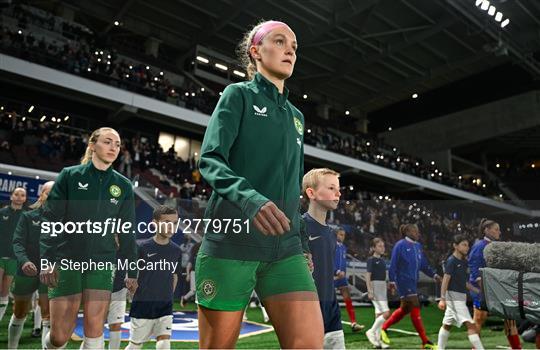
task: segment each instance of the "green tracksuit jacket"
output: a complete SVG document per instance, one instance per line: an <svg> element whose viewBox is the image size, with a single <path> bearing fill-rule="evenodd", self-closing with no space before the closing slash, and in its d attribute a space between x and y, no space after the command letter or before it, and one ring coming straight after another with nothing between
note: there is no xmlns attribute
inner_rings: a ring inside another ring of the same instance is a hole
<svg viewBox="0 0 540 350"><path fill-rule="evenodd" d="M115 219L131 223L130 233L118 233L121 253L131 261L137 260L135 210L134 196L132 186L129 180L110 167L105 171L98 170L91 161L86 164L64 168L58 176L43 208L43 216L46 221L55 222L85 222L89 220L94 224L101 223L101 233L97 233L93 227L91 234L84 225L83 233L73 233L63 232L55 236L42 230L40 241L42 258L52 261L58 261L65 258L75 261L92 261L116 262L116 246L114 238L112 227L108 225L108 232L103 236L106 219ZM136 277L136 271L129 271L130 277Z"/></svg>
<svg viewBox="0 0 540 350"><path fill-rule="evenodd" d="M0 258L7 258L14 259L15 257L13 250L12 242L14 233L23 210L14 210L10 205L0 210Z"/></svg>
<svg viewBox="0 0 540 350"><path fill-rule="evenodd" d="M40 266L40 238L43 208L40 208L22 213L21 217L15 230L13 238L13 249L19 268L27 262L32 262L36 266L39 272Z"/></svg>
<svg viewBox="0 0 540 350"><path fill-rule="evenodd" d="M201 253L220 258L268 262L282 259L292 255L302 253L299 207L301 185L303 176L304 146L303 140L304 120L302 113L287 100L288 90L284 88L284 93L280 95L275 85L257 73L253 80L229 85L224 91L213 113L204 137L199 165L200 173L213 189L204 218L217 220L230 219L252 219L266 202L271 200L280 208L291 221L291 230L280 236L266 236L256 230L254 225L250 224L248 233L244 224L240 233L235 233L229 228L228 232L215 232L213 224L208 225L201 248Z"/></svg>

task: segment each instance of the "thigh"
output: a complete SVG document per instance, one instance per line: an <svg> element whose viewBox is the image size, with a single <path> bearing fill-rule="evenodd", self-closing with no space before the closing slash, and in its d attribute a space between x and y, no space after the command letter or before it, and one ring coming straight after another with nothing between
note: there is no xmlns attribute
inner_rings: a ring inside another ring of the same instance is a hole
<svg viewBox="0 0 540 350"><path fill-rule="evenodd" d="M226 311L212 310L200 305L199 306L198 311L199 333L199 346L201 349L216 348L234 348L240 332L244 310L234 311Z"/></svg>
<svg viewBox="0 0 540 350"><path fill-rule="evenodd" d="M82 294L82 276L79 271L77 271L58 269L58 281L56 286L48 288L48 296L50 300L60 297L68 297L74 295L78 295Z"/></svg>
<svg viewBox="0 0 540 350"><path fill-rule="evenodd" d="M118 323L122 323L124 322L127 303L126 299L127 297L127 290L128 289L124 288L119 291L112 293L107 317L107 321L109 325Z"/></svg>
<svg viewBox="0 0 540 350"><path fill-rule="evenodd" d="M20 319L25 317L30 309L31 309L32 303L32 295L13 295L14 299L13 306L13 313L16 317Z"/></svg>
<svg viewBox="0 0 540 350"><path fill-rule="evenodd" d="M199 305L212 310L227 311L240 311L244 309L249 301L249 298L255 286L257 276L256 271L260 263L256 261L242 261L238 260L217 258L203 254L199 254L196 263L196 289L197 301Z"/></svg>
<svg viewBox="0 0 540 350"><path fill-rule="evenodd" d="M153 331L153 335L157 338L155 339L160 338L159 340L164 339L170 339L170 337L172 333L173 315L167 315L157 319L155 323L154 324Z"/></svg>
<svg viewBox="0 0 540 350"><path fill-rule="evenodd" d="M324 340L324 329L320 306L316 292L311 292L301 291L282 294L274 295L264 299L263 302L272 322L279 340L281 348L322 348Z"/></svg>
<svg viewBox="0 0 540 350"><path fill-rule="evenodd" d="M315 284L312 276L307 265L305 257L301 255L296 255L274 262L261 264L257 271L257 281L255 289L258 296L263 300L275 295L286 294L294 292L311 292L306 294L310 296L314 293L318 303Z"/></svg>
<svg viewBox="0 0 540 350"><path fill-rule="evenodd" d="M24 296L29 296L31 297L34 292L38 289L39 285L39 279L36 277L31 277L16 275L11 286L11 292L13 295Z"/></svg>

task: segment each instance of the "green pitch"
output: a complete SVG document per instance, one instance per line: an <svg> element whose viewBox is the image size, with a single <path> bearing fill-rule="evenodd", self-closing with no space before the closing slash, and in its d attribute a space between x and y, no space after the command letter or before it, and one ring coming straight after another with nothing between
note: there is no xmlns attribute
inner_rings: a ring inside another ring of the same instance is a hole
<svg viewBox="0 0 540 350"><path fill-rule="evenodd" d="M506 338L502 329L502 321L496 318L490 318L481 335L482 341L486 349L493 349L503 346L508 346ZM245 349L279 349L278 339L274 331L265 334L248 337L238 341L237 347ZM422 316L428 337L435 343L437 342L437 335L442 321L443 313L434 306L422 308ZM420 348L421 344L418 336L388 331L391 342L391 347L395 349L403 349ZM352 333L349 326L344 324L346 347L352 349L372 349L371 345L367 340L363 332L357 333ZM462 330L453 328L448 345L448 349L472 349L463 326ZM30 337L32 321L29 316L22 336L19 348L23 349L36 349L41 348L40 339ZM370 327L374 319L373 308L356 308L356 316L358 322ZM9 309L0 324L0 348L7 348L7 328L11 314ZM401 330L415 332L409 318L405 317L401 322L393 327ZM248 316L250 321L263 322L260 309L248 309ZM197 348L197 343L183 342L172 342L171 347L176 349ZM66 348L70 349L79 349L81 342L71 341ZM534 343L522 343L525 349L534 349ZM145 349L155 349L155 342L145 344ZM342 308L342 320L349 321L346 311ZM188 304L184 310L195 310L195 304ZM182 310L177 303L174 310ZM128 342L122 342L122 347L126 346Z"/></svg>

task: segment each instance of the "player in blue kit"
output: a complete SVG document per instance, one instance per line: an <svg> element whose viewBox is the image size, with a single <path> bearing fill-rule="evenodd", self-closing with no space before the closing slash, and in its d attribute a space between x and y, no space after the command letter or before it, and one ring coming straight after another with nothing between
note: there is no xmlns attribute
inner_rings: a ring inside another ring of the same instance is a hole
<svg viewBox="0 0 540 350"><path fill-rule="evenodd" d="M175 209L160 205L153 213L153 221L157 227L157 232L153 237L138 242L139 252L139 259L144 259L146 263L162 261L173 267L150 271L146 270L140 270L138 278L138 287L134 295L130 311L131 324L130 335L130 342L126 349L140 349L152 336L156 336L156 349L170 349L170 337L172 332L173 310L173 295L181 268L181 250L179 246L170 240L176 231L178 215Z"/></svg>
<svg viewBox="0 0 540 350"><path fill-rule="evenodd" d="M344 336L341 322L340 311L335 292L334 283L334 257L336 249L336 237L326 222L327 212L337 208L340 196L339 174L331 169L320 168L310 170L303 178L303 193L309 200L309 210L303 216L309 249L312 256L314 269L313 276L317 290L324 324L324 349L345 349Z"/></svg>
<svg viewBox="0 0 540 350"><path fill-rule="evenodd" d="M499 240L501 235L500 225L497 222L483 218L479 225L479 233L484 237L474 244L469 253L468 262L470 269L470 274L469 281L473 287L479 289L478 293L471 291L471 296L473 300L474 311L473 312L473 319L479 334L484 323L488 316L488 312L482 292L482 281L480 273L480 268L486 267L486 263L484 257L484 249L490 242ZM520 349L521 345L515 321L511 320L505 320L504 325L505 332L509 343L512 349Z"/></svg>
<svg viewBox="0 0 540 350"><path fill-rule="evenodd" d="M381 332L381 338L384 343L389 344L389 340L386 331L390 326L398 322L406 315L410 313L411 320L422 341L422 348L427 349L433 349L437 346L431 342L427 337L420 313L420 304L417 292L417 287L420 271L440 282L441 278L435 272L428 262L421 245L418 241L420 237L420 233L416 224L405 224L400 226L400 232L404 238L397 242L393 247L389 272L390 287L393 289L397 288L401 303L399 308L395 310L383 325Z"/></svg>

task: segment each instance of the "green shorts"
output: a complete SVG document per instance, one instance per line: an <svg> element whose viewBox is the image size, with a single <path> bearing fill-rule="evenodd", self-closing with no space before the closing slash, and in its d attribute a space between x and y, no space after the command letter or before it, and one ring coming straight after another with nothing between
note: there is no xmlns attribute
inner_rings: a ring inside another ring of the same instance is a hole
<svg viewBox="0 0 540 350"><path fill-rule="evenodd" d="M12 294L20 296L29 295L33 294L37 289L40 294L47 294L48 290L47 286L41 283L38 276L34 277L16 275L12 284L11 289Z"/></svg>
<svg viewBox="0 0 540 350"><path fill-rule="evenodd" d="M6 275L13 276L16 274L17 266L17 261L16 259L8 258L0 258L0 269L3 269Z"/></svg>
<svg viewBox="0 0 540 350"><path fill-rule="evenodd" d="M303 291L316 292L315 283L307 265L306 258L302 255L294 255L278 261L272 262L246 261L217 258L199 252L196 262L196 288L197 304L210 309L224 311L237 311L244 310L248 303L254 289L261 300L274 295L292 292Z"/></svg>
<svg viewBox="0 0 540 350"><path fill-rule="evenodd" d="M86 271L81 274L81 272L77 270L65 270L59 269L59 275L58 282L56 287L49 287L48 294L49 299L82 293L83 290L88 289L105 290L112 291L114 275L114 271L109 269L105 270L98 270Z"/></svg>

